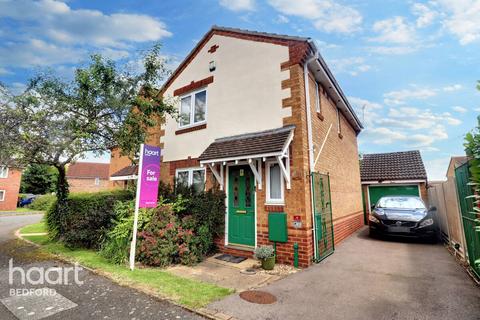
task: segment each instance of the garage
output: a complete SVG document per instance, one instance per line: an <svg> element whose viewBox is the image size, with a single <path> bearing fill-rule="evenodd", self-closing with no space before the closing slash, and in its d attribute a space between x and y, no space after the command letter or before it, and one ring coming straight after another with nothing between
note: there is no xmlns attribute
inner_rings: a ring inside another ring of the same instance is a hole
<svg viewBox="0 0 480 320"><path fill-rule="evenodd" d="M408 195L419 196L428 206L427 189L427 176L425 168L420 152L417 149L412 151L407 151L386 153L364 154L360 161L360 167L362 187L362 194L364 202L364 218L366 225L368 220L368 215L372 206L376 204L379 199L384 196L401 195Z"/></svg>
<svg viewBox="0 0 480 320"><path fill-rule="evenodd" d="M370 206L372 206L377 203L377 202L381 197L386 196L401 195L405 195L420 196L419 187L417 183L412 185L395 185L383 186L373 185L368 187L369 198Z"/></svg>

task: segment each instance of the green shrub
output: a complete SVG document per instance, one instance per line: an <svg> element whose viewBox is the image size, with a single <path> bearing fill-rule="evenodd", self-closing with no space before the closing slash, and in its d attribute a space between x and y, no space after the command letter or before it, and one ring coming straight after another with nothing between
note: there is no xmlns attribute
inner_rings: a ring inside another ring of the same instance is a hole
<svg viewBox="0 0 480 320"><path fill-rule="evenodd" d="M262 245L264 246L257 247L254 252L254 257L257 259L261 260L266 259L271 257L275 254L273 246L269 245Z"/></svg>
<svg viewBox="0 0 480 320"><path fill-rule="evenodd" d="M46 221L49 234L52 238L63 242L70 247L95 248L99 248L107 233L113 227L116 216L114 209L117 201L125 201L133 198L133 194L128 191L121 190L93 193L85 193L71 194L64 203L55 202L53 206L48 211L46 217Z"/></svg>
<svg viewBox="0 0 480 320"><path fill-rule="evenodd" d="M159 191L159 196L167 201L177 203L176 207L176 211L181 219L188 217L190 219L188 228L193 230L197 237L200 243L200 249L203 255L213 252L215 250L214 239L224 233L225 213L225 193L215 188L202 192L198 192L190 187L176 186L175 191L170 185L160 184Z"/></svg>
<svg viewBox="0 0 480 320"><path fill-rule="evenodd" d="M202 256L198 249L198 237L196 237L192 229L184 228L188 223L182 220L175 214L171 205L164 204L156 208L150 222L145 226L145 230L138 233L137 259L146 265L164 267L174 263L179 263L189 265L199 262ZM191 219L186 217L186 220Z"/></svg>
<svg viewBox="0 0 480 320"><path fill-rule="evenodd" d="M46 195L42 195L37 197L32 203L27 206L29 209L41 211L48 211L53 204L54 204L56 200L56 196L52 194L48 194Z"/></svg>
<svg viewBox="0 0 480 320"><path fill-rule="evenodd" d="M113 228L108 232L100 251L101 255L110 261L116 264L122 264L128 262L130 243L132 238L135 204L134 199L129 201L121 202L117 202L114 208L115 216L113 223ZM138 230L143 230L145 226L149 223L154 212L154 209L139 209L138 226Z"/></svg>

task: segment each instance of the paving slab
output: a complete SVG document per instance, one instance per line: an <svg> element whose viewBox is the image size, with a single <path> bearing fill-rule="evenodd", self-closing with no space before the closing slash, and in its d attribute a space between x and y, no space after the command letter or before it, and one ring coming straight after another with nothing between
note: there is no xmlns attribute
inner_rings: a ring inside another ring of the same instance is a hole
<svg viewBox="0 0 480 320"><path fill-rule="evenodd" d="M316 265L262 288L277 297L277 302L270 305L262 305L246 302L237 295L233 295L209 305L208 308L241 319L295 320L300 319L358 320L409 319L423 320L480 319L480 289L442 245L435 245L403 241L387 241L379 239L371 239L368 235L368 230L364 229L340 244L333 255Z"/></svg>

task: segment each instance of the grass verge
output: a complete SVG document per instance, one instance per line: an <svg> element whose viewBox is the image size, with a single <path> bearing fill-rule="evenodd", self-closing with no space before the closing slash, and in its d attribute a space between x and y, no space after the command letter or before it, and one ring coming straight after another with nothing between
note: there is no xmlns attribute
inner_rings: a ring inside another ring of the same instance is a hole
<svg viewBox="0 0 480 320"><path fill-rule="evenodd" d="M46 227L43 221L41 222L23 227L20 231L21 234L36 233L46 233L47 231Z"/></svg>
<svg viewBox="0 0 480 320"><path fill-rule="evenodd" d="M123 265L116 265L111 263L96 252L91 250L81 249L69 249L60 243L49 241L48 235L37 235L35 236L24 236L24 238L37 244L41 245L41 249L51 254L54 254L69 261L78 263L110 278L121 285L127 285L173 301L177 303L194 309L203 307L212 302L233 293L233 290L196 280L179 277L159 268L137 268L133 271ZM32 233L28 227L20 229L20 234L25 233ZM31 227L35 230L39 226Z"/></svg>

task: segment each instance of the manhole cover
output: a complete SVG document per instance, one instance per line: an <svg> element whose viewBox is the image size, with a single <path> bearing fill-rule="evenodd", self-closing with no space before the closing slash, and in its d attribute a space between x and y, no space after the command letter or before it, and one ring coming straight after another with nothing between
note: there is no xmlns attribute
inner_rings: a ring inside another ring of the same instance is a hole
<svg viewBox="0 0 480 320"><path fill-rule="evenodd" d="M277 298L273 295L267 292L261 291L253 291L249 290L251 291L245 291L239 294L242 299L252 303L261 304L272 304L276 302Z"/></svg>
<svg viewBox="0 0 480 320"><path fill-rule="evenodd" d="M246 268L248 269L244 269L240 271L242 274L249 275L255 275L256 273L256 269L252 268Z"/></svg>

